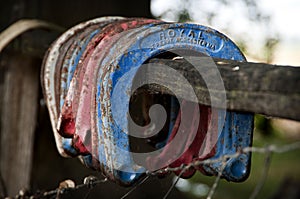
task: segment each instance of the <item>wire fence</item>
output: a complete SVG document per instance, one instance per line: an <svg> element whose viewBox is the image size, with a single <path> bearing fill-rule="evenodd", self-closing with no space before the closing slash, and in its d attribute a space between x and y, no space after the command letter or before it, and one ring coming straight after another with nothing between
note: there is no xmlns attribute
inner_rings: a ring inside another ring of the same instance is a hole
<svg viewBox="0 0 300 199"><path fill-rule="evenodd" d="M264 165L260 177L257 181L256 185L253 190L250 196L247 197L250 199L255 199L258 195L266 181L271 162L272 162L272 154L278 154L285 153L293 151L300 149L300 142L293 142L295 143L278 146L276 145L271 145L264 147L247 147L236 153L230 155L226 155L216 159L209 159L201 161L194 161L187 165L183 165L179 167L173 168L168 167L154 172L146 172L147 176L141 181L133 187L130 188L129 191L122 196L121 199L125 199L140 186L144 183L151 178L156 176L162 173L176 171L181 170L181 172L176 178L173 183L170 187L166 192L163 198L165 199L169 197L171 192L175 187L179 180L181 175L187 170L193 167L198 167L196 166L219 162L221 161L222 163L217 176L212 184L208 193L205 199L212 199L218 187L221 177L222 172L225 168L227 160L230 158L238 157L241 154L250 152L264 154ZM98 185L108 182L108 178L100 179L94 176L87 176L82 183L77 185L71 180L67 180L60 182L58 187L56 189L42 192L38 192L34 194L30 195L25 191L20 191L16 198L28 198L32 199L45 198L54 198L58 199L62 196L66 195L73 191L78 190L85 188L88 188L84 198L89 198L89 192L93 189Z"/></svg>

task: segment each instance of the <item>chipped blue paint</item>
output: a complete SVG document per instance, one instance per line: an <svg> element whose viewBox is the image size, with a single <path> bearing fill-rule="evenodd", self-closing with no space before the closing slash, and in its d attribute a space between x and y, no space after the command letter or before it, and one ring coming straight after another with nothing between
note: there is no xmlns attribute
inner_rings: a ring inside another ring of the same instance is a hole
<svg viewBox="0 0 300 199"><path fill-rule="evenodd" d="M191 24L170 24L166 25L147 25L128 34L123 41L114 46L110 51L115 57L106 56L106 61L101 64L112 68L111 74L104 79L98 79L98 82L104 81L104 86L109 87L111 96L119 79L130 70L135 68L135 72L148 59L166 51L176 49L180 49L193 50L207 55L211 57L236 60L245 60L244 56L233 42L220 33L207 27ZM243 148L251 145L253 126L253 114L244 114L228 111L226 114L226 121L217 144L217 150L216 155L212 158L217 158L225 154L231 154L236 152ZM113 153L111 155L114 160L118 162L124 167L128 168L130 172L134 175L134 170L135 164L130 156L128 134L127 129L120 128L113 120L109 120L109 125L112 130L111 134L113 139L112 141ZM235 181L241 181L249 174L250 154L246 154L236 158L230 159L222 177L228 180ZM110 104L117 104L116 115L120 114L121 119L120 123L128 123L127 118L129 107L129 101L130 97L127 93L130 89L135 75L131 75L124 86L123 93L119 93L117 98ZM171 40L162 42L160 38L168 37L164 34L179 34L183 30L189 32L193 31L195 35L199 35L202 40L190 41L186 34L181 41ZM216 174L220 168L220 163L211 164L204 167L205 171L210 174ZM115 177L126 183L131 180L135 181L137 176L120 175ZM98 126L107 125L103 123L103 115L98 114ZM98 100L98 113L101 113L101 108L102 104ZM98 75L100 78L102 70L100 69ZM115 56L120 53L123 56ZM100 93L98 86L98 96ZM112 81L111 85L107 82ZM224 137L224 143L221 142Z"/></svg>
<svg viewBox="0 0 300 199"><path fill-rule="evenodd" d="M73 48L68 48L66 52L65 52L67 55L67 51L71 51L72 54L70 58L65 58L63 62L63 66L61 67L68 69L68 71L63 73L63 72L60 74L66 77L60 81L61 90L60 91L60 99L59 103L60 109L63 107L65 98L69 89L71 80L73 78L75 70L79 63L79 61L88 44L93 37L100 31L100 29L96 30L91 30L87 32L83 29L79 29L77 33L77 37L73 37L72 40L73 43L76 43L75 48L70 44ZM79 155L77 150L74 147L72 142L72 138L66 138L62 137L63 148L66 152L72 156L76 156ZM90 160L91 156L87 154L87 156L81 159L87 163L84 163L90 167L92 165L88 165L93 161ZM83 34L86 35L83 40L78 41L78 36ZM83 28L87 28L89 27L85 27Z"/></svg>
<svg viewBox="0 0 300 199"><path fill-rule="evenodd" d="M117 34L118 38L111 41L109 45L110 48L96 49L100 52L92 52L91 59L98 59L97 55L101 54L102 59L100 59L95 72L97 79L92 98L93 102L96 102L95 107L96 129L99 142L96 149L98 153L98 157L87 155L81 157L82 162L88 167L102 171L106 175L111 179L123 185L130 185L142 178L147 169L135 163L130 150L129 134L127 125L128 121L130 93L128 93L131 89L135 75L142 65L148 60L167 51L171 51L180 49L194 51L215 58L227 59L245 61L245 58L238 48L232 41L222 34L215 30L201 25L173 23L173 24L161 22L160 24L151 24L147 25ZM252 142L253 122L253 114L227 111L224 126L218 125L218 131L219 137L215 148L216 150L211 159L217 159L225 155L235 154L245 147L251 146ZM66 79L60 83L61 92L66 92L70 86L70 82L74 75L74 72L80 61L88 45L97 34L101 33L102 24L99 28L85 32L86 37L79 41L75 39L79 37L72 38L77 45L75 49L67 49L72 53L70 57L65 59L63 63L68 70L63 74ZM250 171L251 153L246 153L234 158L229 159L223 172L222 177L230 181L242 181L248 177ZM179 104L175 102L174 96L171 100L170 116L171 118L167 139L155 144L158 150L163 148L167 143L175 123L179 108ZM72 156L79 155L75 148L73 147L72 138L61 137L61 142L63 150ZM222 165L222 161L202 166L203 171L209 175L217 175ZM111 98L118 84L122 80L123 82L121 92L117 93L118 98ZM66 96L61 93L59 104L60 108L62 108ZM94 158L99 161L99 165L95 166ZM218 110L219 115L224 114L224 110ZM117 124L115 115L117 115L119 119ZM220 116L217 123L222 123ZM112 21L106 20L106 25ZM52 124L56 124L55 120Z"/></svg>
<svg viewBox="0 0 300 199"><path fill-rule="evenodd" d="M62 68L66 68L67 72L62 71L60 75L65 77L60 80L60 99L59 103L60 109L63 107L66 95L70 86L71 81L74 75L74 73L89 43L98 33L100 33L101 29L107 25L108 25L113 21L118 20L123 18L121 17L103 17L101 18L97 18L89 21L83 25L78 27L74 36L69 39L71 42L70 44L71 48L67 48L66 52L63 52L61 56L65 56L68 52L72 53L70 57L64 57ZM69 155L74 156L79 155L78 151L74 148L72 140L74 138L69 138L61 137L63 143L62 147ZM92 155L86 155L82 156L82 160L87 167L93 168L92 161ZM80 40L77 38L83 38ZM73 47L72 44L76 44Z"/></svg>

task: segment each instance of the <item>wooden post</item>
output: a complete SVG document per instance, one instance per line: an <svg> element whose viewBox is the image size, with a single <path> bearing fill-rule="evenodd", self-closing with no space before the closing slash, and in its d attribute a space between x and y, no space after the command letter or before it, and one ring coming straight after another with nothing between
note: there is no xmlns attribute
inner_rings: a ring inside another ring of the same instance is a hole
<svg viewBox="0 0 300 199"><path fill-rule="evenodd" d="M2 56L0 64L0 71L1 75L0 88L1 95L0 106L1 106L0 113L1 118L0 127L0 168L3 184L2 186L8 196L12 196L17 194L19 190L24 188L26 189L30 188L30 181L32 162L34 138L38 105L38 95L39 75L40 59L35 58L15 53L16 54Z"/></svg>

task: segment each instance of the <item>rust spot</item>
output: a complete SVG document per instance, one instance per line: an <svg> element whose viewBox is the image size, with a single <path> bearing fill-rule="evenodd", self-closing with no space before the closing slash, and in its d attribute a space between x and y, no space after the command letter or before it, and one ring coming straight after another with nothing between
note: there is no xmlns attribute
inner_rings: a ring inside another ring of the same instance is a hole
<svg viewBox="0 0 300 199"><path fill-rule="evenodd" d="M68 138L72 138L74 134L75 130L75 122L73 118L64 117L61 122L61 126L58 130L59 134L63 136L64 137Z"/></svg>

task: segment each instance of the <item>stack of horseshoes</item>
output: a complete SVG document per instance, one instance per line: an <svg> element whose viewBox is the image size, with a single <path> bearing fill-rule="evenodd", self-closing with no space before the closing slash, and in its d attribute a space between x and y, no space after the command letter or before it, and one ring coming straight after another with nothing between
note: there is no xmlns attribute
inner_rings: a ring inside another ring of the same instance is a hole
<svg viewBox="0 0 300 199"><path fill-rule="evenodd" d="M140 67L150 59L174 50L188 50L211 57L244 61L244 56L233 42L225 36L215 30L201 25L180 23L167 23L159 20L140 18L102 17L81 23L73 27L64 33L52 44L44 58L42 73L42 84L44 95L48 109L58 151L64 157L78 157L88 167L99 171L111 180L125 186L131 185L142 178L147 171L154 171L166 168L179 168L190 163L207 159L217 159L227 154L233 154L245 147L250 146L252 142L253 118L252 114L227 111L223 124L219 125L220 116L225 110L217 110L216 116L211 113L215 109L184 100L168 97L166 114L168 118L163 131L163 139L157 140L153 146L159 152L153 155L147 154L143 156L131 151L131 134L127 127L131 96L127 93L133 87L135 75ZM228 160L221 176L231 181L241 181L248 177L251 154L247 153ZM222 161L217 161L213 163L175 170L175 174L188 179L198 170L207 175L217 175ZM185 114L192 118L188 121L184 122ZM160 175L165 175L169 172L165 169ZM148 97L150 101L156 97L152 95ZM136 160L135 156L143 161Z"/></svg>

